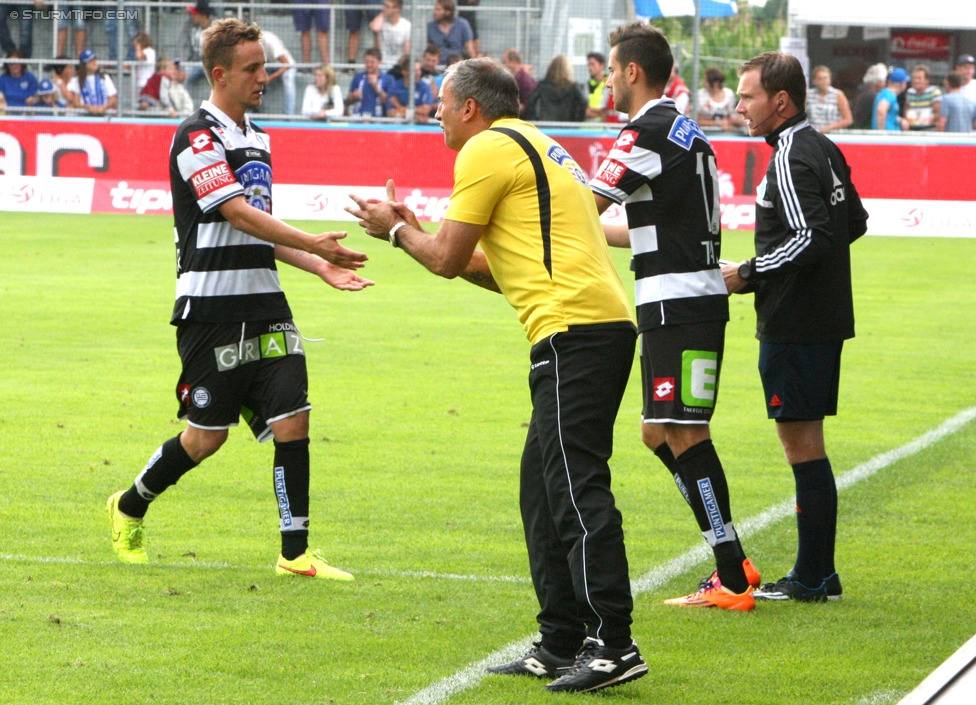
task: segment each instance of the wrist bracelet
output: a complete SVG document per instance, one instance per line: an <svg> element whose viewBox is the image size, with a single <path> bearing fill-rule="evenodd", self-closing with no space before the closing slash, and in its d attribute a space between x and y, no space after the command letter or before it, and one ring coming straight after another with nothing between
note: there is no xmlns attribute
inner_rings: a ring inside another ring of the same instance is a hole
<svg viewBox="0 0 976 705"><path fill-rule="evenodd" d="M399 230L403 227L407 225L407 223L403 221L399 221L393 225L389 232L389 238L390 244L394 247L399 247L396 235Z"/></svg>

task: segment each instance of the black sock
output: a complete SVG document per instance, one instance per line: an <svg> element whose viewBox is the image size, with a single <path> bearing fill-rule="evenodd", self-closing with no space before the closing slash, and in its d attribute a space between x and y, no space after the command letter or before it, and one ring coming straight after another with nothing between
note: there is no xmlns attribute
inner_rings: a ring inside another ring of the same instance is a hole
<svg viewBox="0 0 976 705"><path fill-rule="evenodd" d="M833 559L832 554L836 531L837 499L836 488L830 463L827 457L793 465L796 488L798 551L793 573L796 580L809 587L818 587L833 571Z"/></svg>
<svg viewBox="0 0 976 705"><path fill-rule="evenodd" d="M303 554L308 547L310 462L309 457L309 438L285 442L274 441L275 448L274 461L274 487L279 509L282 553L285 559L292 560Z"/></svg>
<svg viewBox="0 0 976 705"><path fill-rule="evenodd" d="M685 481L681 475L679 466L669 445L665 442L657 446L653 451L670 472L677 487L687 503L691 506Z"/></svg>
<svg viewBox="0 0 976 705"><path fill-rule="evenodd" d="M164 442L153 455L130 489L120 499L118 504L119 512L135 518L143 518L151 502L169 487L177 483L182 476L197 465L186 452L181 443L179 435Z"/></svg>
<svg viewBox="0 0 976 705"><path fill-rule="evenodd" d="M728 488L723 467L711 440L706 439L688 449L675 459L688 491L688 499L704 537L713 550L720 581L723 586L736 593L743 593L748 587L742 563L744 555L732 522Z"/></svg>

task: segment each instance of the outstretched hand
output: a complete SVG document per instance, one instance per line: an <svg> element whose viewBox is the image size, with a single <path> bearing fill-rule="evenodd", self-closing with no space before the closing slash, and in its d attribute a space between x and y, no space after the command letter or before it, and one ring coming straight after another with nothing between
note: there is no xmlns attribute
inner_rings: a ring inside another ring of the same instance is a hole
<svg viewBox="0 0 976 705"><path fill-rule="evenodd" d="M390 179L386 184L387 194L387 201L382 201L375 199L365 199L350 193L350 198L355 202L357 207L344 207L346 211L358 219L359 224L367 234L378 239L387 239L389 231L398 222L405 221L413 227L419 228L419 222L414 214L405 204L396 201L394 180Z"/></svg>
<svg viewBox="0 0 976 705"><path fill-rule="evenodd" d="M329 231L315 237L315 241L311 250L312 254L318 255L333 265L349 270L355 270L363 267L365 262L368 258L366 254L355 251L345 247L338 241L347 236L347 232L333 232Z"/></svg>
<svg viewBox="0 0 976 705"><path fill-rule="evenodd" d="M362 277L349 269L340 267L328 262L319 276L329 285L339 290L348 291L359 291L369 286L375 285L373 281Z"/></svg>

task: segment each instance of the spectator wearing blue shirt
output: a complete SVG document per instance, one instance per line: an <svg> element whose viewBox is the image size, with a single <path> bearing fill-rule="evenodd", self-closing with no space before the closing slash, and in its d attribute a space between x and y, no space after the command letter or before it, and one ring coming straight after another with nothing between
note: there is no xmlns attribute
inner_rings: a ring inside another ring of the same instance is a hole
<svg viewBox="0 0 976 705"><path fill-rule="evenodd" d="M904 123L899 113L898 95L906 89L909 79L907 72L903 68L897 67L891 71L888 77L886 87L879 92L874 101L871 126L873 130L899 131L907 127L907 119Z"/></svg>
<svg viewBox="0 0 976 705"><path fill-rule="evenodd" d="M441 49L441 57L446 57L452 54L463 54L467 57L473 57L475 49L474 44L474 35L470 25L464 18L455 17L456 9L455 0L436 0L434 7L434 20L427 24L427 41Z"/></svg>
<svg viewBox="0 0 976 705"><path fill-rule="evenodd" d="M396 76L394 86L387 101L386 111L387 117L396 117L407 118L410 100L409 81L406 68L409 63L409 57L405 55L391 71L390 75ZM433 94L429 83L421 79L421 63L417 60L414 65L414 119L418 122L427 122L431 116L433 109Z"/></svg>
<svg viewBox="0 0 976 705"><path fill-rule="evenodd" d="M937 131L948 132L959 132L970 133L974 131L974 122L976 122L976 104L967 98L961 90L962 84L962 75L957 71L950 71L945 80L946 91L943 95L937 126Z"/></svg>
<svg viewBox="0 0 976 705"><path fill-rule="evenodd" d="M350 91L347 98L347 103L353 106L349 115L377 117L384 117L386 103L394 87L395 79L390 74L380 72L381 52L375 48L369 48L364 53L364 61L366 70L355 75L350 85Z"/></svg>
<svg viewBox="0 0 976 705"><path fill-rule="evenodd" d="M18 50L14 50L8 54L3 73L0 77L0 92L4 95L8 108L27 107L34 105L37 101L38 80L30 71L26 70L25 64L17 59L25 59L24 53Z"/></svg>

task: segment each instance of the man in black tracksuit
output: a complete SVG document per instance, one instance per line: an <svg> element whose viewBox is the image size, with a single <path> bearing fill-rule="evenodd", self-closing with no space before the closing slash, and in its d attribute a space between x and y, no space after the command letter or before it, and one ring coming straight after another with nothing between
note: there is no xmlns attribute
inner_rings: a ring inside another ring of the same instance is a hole
<svg viewBox="0 0 976 705"><path fill-rule="evenodd" d="M774 151L756 199L756 258L722 267L728 292L754 291L760 354L759 365L769 418L776 419L778 434L796 481L798 548L796 562L786 577L755 592L754 599L820 601L841 596L841 584L834 565L837 507L836 486L824 443L823 418L836 413L842 341L854 337L854 324L849 244L866 231L867 214L850 179L850 171L838 146L809 126L804 112L806 83L799 61L789 55L770 51L740 66L737 112L743 116L752 136L764 136Z"/></svg>

